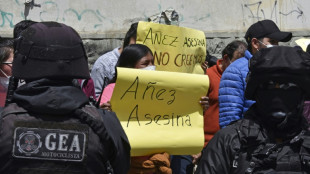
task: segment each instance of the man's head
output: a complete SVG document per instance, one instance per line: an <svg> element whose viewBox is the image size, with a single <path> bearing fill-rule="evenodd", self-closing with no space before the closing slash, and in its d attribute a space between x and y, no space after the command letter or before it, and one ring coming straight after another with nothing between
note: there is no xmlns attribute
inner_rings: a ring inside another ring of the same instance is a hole
<svg viewBox="0 0 310 174"><path fill-rule="evenodd" d="M271 20L263 20L256 23L255 23L250 26L245 35L246 42L248 43L248 50L253 54L254 54L259 50L262 48L268 48L273 46L274 45L278 45L278 42L285 42L289 41L292 37L292 33L290 32L284 32L280 31L276 24Z"/></svg>
<svg viewBox="0 0 310 174"><path fill-rule="evenodd" d="M249 64L249 72L247 78L247 86L245 92L245 97L256 101L256 109L259 114L259 118L263 120L264 123L284 133L287 131L293 131L295 127L300 127L302 116L303 104L305 96L310 94L310 55L299 49L288 47L279 46L268 49L263 49L255 54L253 56Z"/></svg>
<svg viewBox="0 0 310 174"><path fill-rule="evenodd" d="M31 25L21 33L20 37L14 41L14 50L15 50L13 66L13 76L20 79L33 80L42 78L63 79L73 79L75 78L88 79L89 77L88 61L81 38L76 31L72 28L63 24L55 22L40 22Z"/></svg>
<svg viewBox="0 0 310 174"><path fill-rule="evenodd" d="M225 71L225 70L231 63L239 58L244 57L244 53L247 47L247 44L242 41L236 40L234 41L233 41L226 46L222 52L222 56L223 60L222 65L222 70Z"/></svg>

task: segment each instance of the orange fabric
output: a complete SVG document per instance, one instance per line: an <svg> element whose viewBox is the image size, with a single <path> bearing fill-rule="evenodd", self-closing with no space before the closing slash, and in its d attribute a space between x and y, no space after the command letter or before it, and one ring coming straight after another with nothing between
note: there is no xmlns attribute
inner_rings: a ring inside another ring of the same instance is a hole
<svg viewBox="0 0 310 174"><path fill-rule="evenodd" d="M158 154L155 154L149 157L132 157L131 160L131 167L129 171L129 174L152 174L156 173L161 174L172 174L172 171L170 167L170 157L168 153L162 153Z"/></svg>
<svg viewBox="0 0 310 174"><path fill-rule="evenodd" d="M219 106L218 95L220 80L223 72L222 71L219 65L221 64L222 60L218 60L216 65L212 66L212 67L207 69L206 73L209 77L210 85L208 93L209 101L209 108L205 111L204 116L204 129L205 141L204 146L208 145L207 144L218 130L220 129L219 124Z"/></svg>

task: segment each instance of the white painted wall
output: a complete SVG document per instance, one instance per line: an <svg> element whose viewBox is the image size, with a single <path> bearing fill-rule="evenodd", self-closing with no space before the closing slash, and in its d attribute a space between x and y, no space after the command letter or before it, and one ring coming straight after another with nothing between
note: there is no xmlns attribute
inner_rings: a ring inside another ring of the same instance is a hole
<svg viewBox="0 0 310 174"><path fill-rule="evenodd" d="M123 34L127 31L131 23L140 20L145 20L152 15L157 14L169 8L173 8L180 14L180 26L188 27L198 29L204 31L208 37L221 36L243 36L245 31L250 25L258 20L267 19L271 19L275 21L281 30L292 31L298 35L310 35L310 0L34 0L34 4L40 4L41 7L34 6L29 12L27 19L38 21L56 21L70 25L78 31L83 37L92 38L122 38ZM24 13L25 9L24 0L0 0L0 36L11 37L14 25L25 17Z"/></svg>

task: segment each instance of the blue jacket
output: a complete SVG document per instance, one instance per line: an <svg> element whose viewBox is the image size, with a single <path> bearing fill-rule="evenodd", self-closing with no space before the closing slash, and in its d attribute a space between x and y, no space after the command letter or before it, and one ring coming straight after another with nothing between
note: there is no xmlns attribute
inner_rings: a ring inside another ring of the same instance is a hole
<svg viewBox="0 0 310 174"><path fill-rule="evenodd" d="M219 123L221 128L225 127L232 121L241 119L243 117L243 113L247 111L250 106L255 102L251 100L246 100L244 96L246 85L245 79L249 70L248 63L252 55L247 49L245 52L245 56L236 60L232 64L227 67L222 76L220 81L219 94Z"/></svg>

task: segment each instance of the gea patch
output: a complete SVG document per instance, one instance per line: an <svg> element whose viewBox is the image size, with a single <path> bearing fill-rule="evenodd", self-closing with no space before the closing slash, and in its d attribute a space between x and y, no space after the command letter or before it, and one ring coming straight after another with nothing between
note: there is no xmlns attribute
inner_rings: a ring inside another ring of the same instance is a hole
<svg viewBox="0 0 310 174"><path fill-rule="evenodd" d="M35 159L50 160L73 161L81 161L85 158L86 133L73 130L51 129L35 128L17 127L14 132L14 136L13 155L16 158L26 158Z"/></svg>

